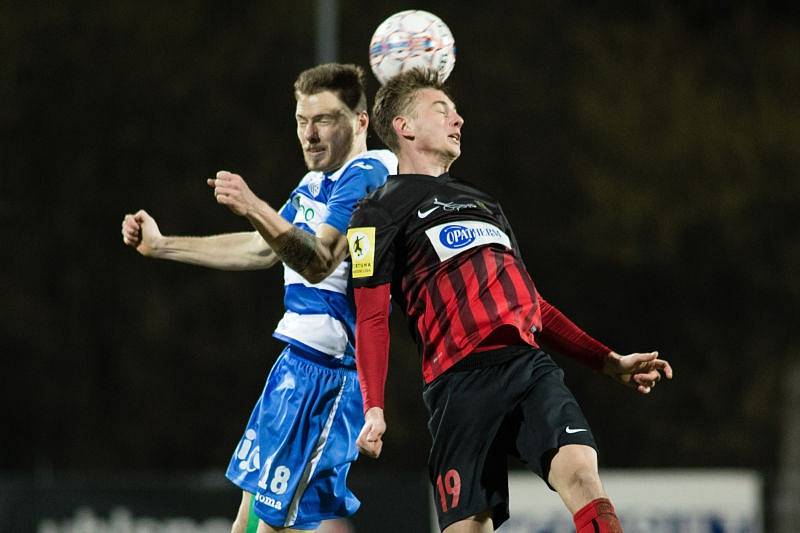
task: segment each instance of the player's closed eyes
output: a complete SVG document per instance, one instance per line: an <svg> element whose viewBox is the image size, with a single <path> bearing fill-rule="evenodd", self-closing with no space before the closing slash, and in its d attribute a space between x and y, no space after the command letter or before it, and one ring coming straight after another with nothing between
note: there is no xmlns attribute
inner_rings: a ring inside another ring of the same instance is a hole
<svg viewBox="0 0 800 533"><path fill-rule="evenodd" d="M332 115L323 115L318 117L314 117L310 120L316 125L321 125L325 126L334 124L337 117ZM306 127L309 121L304 118L302 119L297 119L297 123L299 127Z"/></svg>

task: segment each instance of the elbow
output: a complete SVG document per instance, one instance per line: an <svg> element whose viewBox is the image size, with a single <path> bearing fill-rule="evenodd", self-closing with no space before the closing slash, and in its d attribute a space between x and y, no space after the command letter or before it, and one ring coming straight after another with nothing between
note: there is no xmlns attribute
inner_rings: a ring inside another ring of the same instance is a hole
<svg viewBox="0 0 800 533"><path fill-rule="evenodd" d="M326 274L316 273L312 273L308 272L303 276L306 280L313 284L317 284L323 281L327 276Z"/></svg>
<svg viewBox="0 0 800 533"><path fill-rule="evenodd" d="M337 265L330 261L323 261L319 263L314 262L307 267L303 272L303 277L312 284L316 284L321 282L328 277Z"/></svg>

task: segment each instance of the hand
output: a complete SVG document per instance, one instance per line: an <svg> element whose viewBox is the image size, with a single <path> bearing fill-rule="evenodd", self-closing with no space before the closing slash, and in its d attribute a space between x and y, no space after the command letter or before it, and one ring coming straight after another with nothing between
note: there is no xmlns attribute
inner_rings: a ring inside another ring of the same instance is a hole
<svg viewBox="0 0 800 533"><path fill-rule="evenodd" d="M382 436L385 432L387 428L384 418L383 409L376 407L371 407L365 414L365 423L356 441L358 447L360 452L372 458L378 458L382 449Z"/></svg>
<svg viewBox="0 0 800 533"><path fill-rule="evenodd" d="M216 175L216 179L207 179L208 185L214 189L214 194L216 199L219 204L227 206L231 211L240 216L245 216L254 208L260 200L251 190L243 178L239 175L226 171L219 171Z"/></svg>
<svg viewBox="0 0 800 533"><path fill-rule="evenodd" d="M673 375L672 369L668 362L658 358L658 351L646 353L634 353L622 356L614 352L609 353L603 368L603 372L624 385L635 388L639 393L649 394L661 377L662 373L668 379L672 379Z"/></svg>
<svg viewBox="0 0 800 533"><path fill-rule="evenodd" d="M133 247L142 255L147 256L152 254L162 236L158 227L154 219L145 210L140 210L134 214L126 214L122 223L122 234L124 244Z"/></svg>

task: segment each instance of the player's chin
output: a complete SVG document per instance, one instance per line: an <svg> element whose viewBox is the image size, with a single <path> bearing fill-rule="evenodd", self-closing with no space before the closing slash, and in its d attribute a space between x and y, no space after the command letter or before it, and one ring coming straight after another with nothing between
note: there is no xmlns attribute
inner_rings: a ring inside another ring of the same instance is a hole
<svg viewBox="0 0 800 533"><path fill-rule="evenodd" d="M327 150L317 150L319 151L304 152L304 157L306 165L309 171L320 171L324 172L329 170L332 165L332 160Z"/></svg>
<svg viewBox="0 0 800 533"><path fill-rule="evenodd" d="M446 153L449 159L454 160L461 156L461 149L460 144L451 143L447 148Z"/></svg>

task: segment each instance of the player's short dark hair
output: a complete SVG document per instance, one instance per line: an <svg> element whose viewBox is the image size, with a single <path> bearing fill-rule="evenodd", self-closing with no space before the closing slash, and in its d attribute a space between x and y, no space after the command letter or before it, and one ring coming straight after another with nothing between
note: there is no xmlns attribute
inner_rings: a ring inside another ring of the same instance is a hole
<svg viewBox="0 0 800 533"><path fill-rule="evenodd" d="M300 73L294 84L295 98L298 98L300 94L307 95L313 95L325 91L332 91L353 112L367 111L367 103L365 87L365 71L359 66L350 64L328 63L310 68Z"/></svg>
<svg viewBox="0 0 800 533"><path fill-rule="evenodd" d="M432 69L413 68L391 78L378 91L375 98L372 121L373 127L380 138L389 149L395 152L399 149L399 142L392 124L394 118L401 115L410 115L413 111L413 103L417 92L428 88L442 91L450 97L449 93L445 85L439 79L438 72Z"/></svg>

